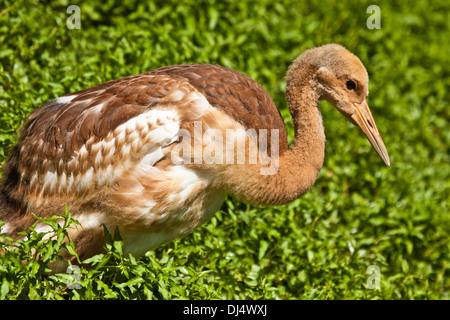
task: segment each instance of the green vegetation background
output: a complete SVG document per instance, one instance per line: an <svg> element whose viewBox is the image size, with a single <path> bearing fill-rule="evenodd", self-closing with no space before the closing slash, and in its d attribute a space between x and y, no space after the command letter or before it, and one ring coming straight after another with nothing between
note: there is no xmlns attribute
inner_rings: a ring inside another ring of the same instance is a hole
<svg viewBox="0 0 450 320"><path fill-rule="evenodd" d="M282 112L292 140L293 130L284 95L284 75L291 61L305 49L331 42L340 43L359 56L367 68L371 79L368 101L391 158L391 167L385 167L363 135L327 103L321 103L327 138L325 163L315 185L308 194L288 205L264 208L245 205L230 198L214 218L192 234L149 253L141 260L122 256L120 241L112 241L107 254L94 258L91 271L81 270L81 289L66 288L71 275L42 276L46 262L37 258L22 267L19 260L29 254L29 245L37 246L50 259L62 241L47 243L36 232L15 251L16 258L0 258L0 299L65 299L150 298L165 299L188 298L211 299L450 299L450 220L448 199L450 194L449 135L449 60L450 18L448 1L292 1L286 0L240 1L110 1L44 1L0 0L0 163L4 162L20 124L33 109L56 97L110 80L173 64L201 62L219 64L236 69L252 77L267 89ZM368 29L366 8L374 3L381 8L381 29ZM81 7L81 29L68 29L65 22L71 14L65 11L71 3ZM369 289L367 268L372 265L380 267L381 289ZM48 220L62 240L65 232Z"/></svg>

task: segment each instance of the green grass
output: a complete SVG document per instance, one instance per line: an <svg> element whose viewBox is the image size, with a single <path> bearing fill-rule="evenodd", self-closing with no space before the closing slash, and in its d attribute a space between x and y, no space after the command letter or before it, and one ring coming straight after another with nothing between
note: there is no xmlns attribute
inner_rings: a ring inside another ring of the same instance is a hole
<svg viewBox="0 0 450 320"><path fill-rule="evenodd" d="M331 1L154 1L104 1L100 4L81 3L81 29L68 29L66 9L73 1L0 1L0 163L4 162L9 149L17 139L16 132L20 124L31 111L53 98L107 81L172 64L202 62L219 64L239 70L262 84L270 93L284 116L291 139L293 132L284 94L284 75L291 61L305 49L331 42L341 43L361 58L368 70L371 81L368 101L391 158L391 167L385 167L361 132L350 124L328 103L320 103L327 136L325 164L314 187L303 197L287 205L272 207L253 207L229 198L215 217L192 234L149 252L142 260L123 256L120 241L110 237L107 253L91 259L91 270L80 269L80 289L68 289L67 283L74 279L68 274L44 276L47 263L55 259L59 248L64 245L65 231L51 220L46 221L55 227L56 239L49 242L42 239L43 235L30 231L29 240L20 242L0 259L0 299L178 299L450 299L450 219L448 198L450 194L449 134L450 50L450 8L447 0L415 2L395 1L356 2L347 0ZM368 30L366 7L375 3L381 8L381 29ZM372 265L380 267L380 290L367 288L367 268ZM41 255L30 257L30 247L36 247ZM67 224L74 222L66 215Z"/></svg>

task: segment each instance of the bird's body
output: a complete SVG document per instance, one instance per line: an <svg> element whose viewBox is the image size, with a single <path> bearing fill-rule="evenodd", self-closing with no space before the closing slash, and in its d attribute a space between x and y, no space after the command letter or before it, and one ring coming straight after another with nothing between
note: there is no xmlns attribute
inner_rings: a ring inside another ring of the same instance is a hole
<svg viewBox="0 0 450 320"><path fill-rule="evenodd" d="M62 213L66 203L73 215L81 224L81 228L71 230L71 237L75 242L81 260L101 251L104 245L103 224L112 232L117 228L124 242L126 252L138 255L190 232L214 215L228 193L248 202L260 204L279 204L291 201L303 194L312 186L323 163L325 136L317 103L324 95L317 87L318 67L297 61L288 72L287 95L294 122L296 134L292 147L288 149L286 129L282 117L270 96L259 84L239 72L218 66L199 64L165 67L141 74L109 82L55 99L35 110L30 116L22 129L21 136L4 167L0 198L0 219L6 222L3 232L14 234L27 228L35 221L31 213L46 217ZM234 134L228 142L245 145L244 162L239 162L235 153L229 154L225 141L230 132ZM250 162L252 146L257 149L256 161ZM267 136L267 152L258 142ZM365 101L366 92L361 91L361 99ZM262 174L271 165L273 170ZM345 49L337 45L335 50Z"/></svg>
<svg viewBox="0 0 450 320"><path fill-rule="evenodd" d="M7 199L15 200L17 211L11 216L0 216L7 221L6 229L11 233L24 230L34 222L30 213L48 216L62 213L66 203L83 228L73 236L82 254L103 247L103 223L113 232L117 226L129 252L138 255L161 244L188 233L207 220L218 210L227 193L218 186L217 177L204 165L173 165L170 150L178 141L180 129L193 130L195 121L201 122L204 127L219 129L225 134L225 129L280 129L282 138L282 151L287 149L286 130L281 116L269 95L259 84L240 73L223 67L204 64L195 64L168 67L110 82L58 98L44 105L31 114L24 128L22 138L13 151L5 171L4 189L9 191ZM84 242L87 248L80 247Z"/></svg>

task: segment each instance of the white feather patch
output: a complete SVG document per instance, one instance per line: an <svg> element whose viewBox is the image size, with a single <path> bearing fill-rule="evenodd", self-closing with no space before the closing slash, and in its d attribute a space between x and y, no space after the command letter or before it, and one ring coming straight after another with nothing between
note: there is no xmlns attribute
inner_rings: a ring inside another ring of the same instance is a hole
<svg viewBox="0 0 450 320"><path fill-rule="evenodd" d="M83 213L78 215L74 215L74 219L78 221L84 229L96 228L102 226L103 222L104 224L106 220L105 215L101 213L93 213L85 214L87 213Z"/></svg>
<svg viewBox="0 0 450 320"><path fill-rule="evenodd" d="M0 230L2 234L7 234L9 233L11 228L9 223L5 223L1 228Z"/></svg>
<svg viewBox="0 0 450 320"><path fill-rule="evenodd" d="M47 188L51 190L53 190L55 187L58 181L57 173L55 171L51 170L48 170L46 174L44 180L44 182L41 193Z"/></svg>
<svg viewBox="0 0 450 320"><path fill-rule="evenodd" d="M182 166L174 166L167 172L167 176L171 179L178 181L179 188L176 190L176 194L168 196L174 199L178 199L178 202L181 203L185 202L189 197L193 189L199 184L204 185L206 182L202 181L194 171Z"/></svg>
<svg viewBox="0 0 450 320"><path fill-rule="evenodd" d="M64 104L68 103L76 97L78 96L76 95L73 95L69 96L65 96L56 98L54 101L59 104Z"/></svg>

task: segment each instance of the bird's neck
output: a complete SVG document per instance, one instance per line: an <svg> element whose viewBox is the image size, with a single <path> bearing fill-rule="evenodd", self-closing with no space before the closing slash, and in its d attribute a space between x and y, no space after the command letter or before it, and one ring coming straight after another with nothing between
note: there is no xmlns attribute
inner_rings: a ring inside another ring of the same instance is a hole
<svg viewBox="0 0 450 320"><path fill-rule="evenodd" d="M314 181L323 164L325 147L325 137L321 114L318 107L320 96L317 86L317 81L315 76L317 70L311 68L307 68L301 65L298 70L294 70L290 69L287 80L286 93L288 103L294 126L295 133L293 142L289 150L286 155L285 164L295 166L300 174L304 173L305 167L315 168Z"/></svg>
<svg viewBox="0 0 450 320"><path fill-rule="evenodd" d="M240 167L239 172L235 172L232 181L231 192L238 198L254 204L273 205L287 203L296 199L309 190L313 184L323 164L325 145L325 138L321 115L318 108L319 94L317 90L314 70L301 69L288 72L286 94L295 129L295 135L291 148L278 156L278 169L275 174L261 175L262 165L246 165L245 168ZM239 178L235 180L238 173Z"/></svg>

